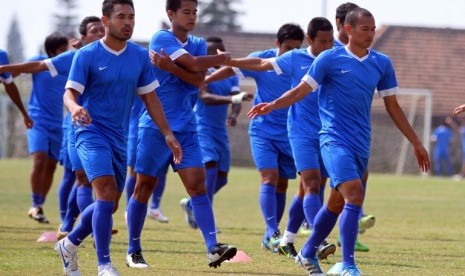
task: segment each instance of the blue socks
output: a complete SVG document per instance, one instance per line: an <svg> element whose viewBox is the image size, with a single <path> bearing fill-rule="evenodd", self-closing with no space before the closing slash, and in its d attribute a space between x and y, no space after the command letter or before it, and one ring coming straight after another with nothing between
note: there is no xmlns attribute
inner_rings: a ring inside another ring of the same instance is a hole
<svg viewBox="0 0 465 276"><path fill-rule="evenodd" d="M285 210L286 200L286 193L278 193L277 191L276 196L277 212L276 210L277 218L277 222L279 226L279 224L283 216Z"/></svg>
<svg viewBox="0 0 465 276"><path fill-rule="evenodd" d="M61 231L68 232L70 232L73 228L75 222L80 213L80 211L77 204L77 189L78 189L77 185L74 185L68 198L67 210L61 227Z"/></svg>
<svg viewBox="0 0 465 276"><path fill-rule="evenodd" d="M136 176L129 174L126 178L125 186L126 196L126 203L128 203L130 199L134 192L136 181Z"/></svg>
<svg viewBox="0 0 465 276"><path fill-rule="evenodd" d="M328 210L326 206L323 206L317 214L315 218L314 223L312 230L311 236L304 245L301 250L301 255L307 258L316 257L316 252L319 246L322 242L330 233L334 227L338 218L338 214L332 212Z"/></svg>
<svg viewBox="0 0 465 276"><path fill-rule="evenodd" d="M35 207L41 207L43 203L44 199L43 201L43 196L41 194L37 194L31 193L32 202L32 206Z"/></svg>
<svg viewBox="0 0 465 276"><path fill-rule="evenodd" d="M356 205L346 203L342 212L341 217L339 223L339 231L341 239L342 250L343 262L344 267L350 265L355 265L354 254L355 243L357 238L359 225L359 216L361 207Z"/></svg>
<svg viewBox="0 0 465 276"><path fill-rule="evenodd" d="M165 174L162 176L158 177L158 180L155 189L154 189L152 194L151 209L155 209L159 208L160 203L166 184L166 174Z"/></svg>
<svg viewBox="0 0 465 276"><path fill-rule="evenodd" d="M58 191L59 210L60 214L60 218L62 222L65 218L66 213L68 205L68 198L73 187L76 177L72 170L64 168L64 173Z"/></svg>
<svg viewBox="0 0 465 276"><path fill-rule="evenodd" d="M139 202L132 197L131 197L128 203L127 209L129 241L127 254L129 254L141 251L142 249L140 240L142 231L144 224L148 206L146 204Z"/></svg>
<svg viewBox="0 0 465 276"><path fill-rule="evenodd" d="M293 199L290 204L289 211L288 210L289 217L287 226L286 230L289 232L296 234L298 231L305 217L303 209L303 200L301 199L296 195Z"/></svg>
<svg viewBox="0 0 465 276"><path fill-rule="evenodd" d="M227 177L222 176L218 175L217 182L215 188L215 194L222 188L227 184Z"/></svg>
<svg viewBox="0 0 465 276"><path fill-rule="evenodd" d="M275 186L262 183L260 189L260 193L259 200L262 212L266 225L266 231L265 238L270 238L278 229L277 211L276 192L276 188Z"/></svg>
<svg viewBox="0 0 465 276"><path fill-rule="evenodd" d="M217 181L218 175L218 168L216 167L209 167L211 168L206 168L206 184L207 194L209 199L212 204L213 202L213 198Z"/></svg>
<svg viewBox="0 0 465 276"><path fill-rule="evenodd" d="M82 212L80 221L74 229L68 235L69 240L75 245L80 245L85 238L92 233L92 219L95 207L95 204L91 204Z"/></svg>
<svg viewBox="0 0 465 276"><path fill-rule="evenodd" d="M114 201L107 201L97 200L95 203L94 213L92 217L92 226L95 243L98 262L98 265L103 265L107 263L111 262L110 257L110 248L111 234L113 223L112 217L114 206Z"/></svg>
<svg viewBox="0 0 465 276"><path fill-rule="evenodd" d="M322 205L321 206L320 198L318 194L307 194L304 196L303 203L303 208L306 220L310 227L311 228L313 228L314 220Z"/></svg>
<svg viewBox="0 0 465 276"><path fill-rule="evenodd" d="M202 195L194 196L190 200L195 220L197 224L203 235L206 244L207 250L209 253L217 243L215 222L212 207L209 199L206 193Z"/></svg>
<svg viewBox="0 0 465 276"><path fill-rule="evenodd" d="M91 204L94 202L93 195L93 191L92 187L82 186L81 186L77 188L77 204L79 209L81 213Z"/></svg>

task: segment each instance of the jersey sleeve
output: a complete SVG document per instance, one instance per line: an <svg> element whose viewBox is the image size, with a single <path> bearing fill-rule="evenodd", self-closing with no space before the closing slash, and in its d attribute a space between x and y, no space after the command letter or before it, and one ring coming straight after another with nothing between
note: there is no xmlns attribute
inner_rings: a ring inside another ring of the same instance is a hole
<svg viewBox="0 0 465 276"><path fill-rule="evenodd" d="M379 97L384 97L388 96L395 95L398 93L398 85L396 77L394 68L391 61L388 57L384 57L386 58L386 63L384 68L385 68L382 76L377 86L378 93Z"/></svg>
<svg viewBox="0 0 465 276"><path fill-rule="evenodd" d="M301 80L306 82L312 87L312 91L315 91L323 81L328 73L330 69L331 61L331 56L329 50L328 52L324 52L319 55L315 60L310 67L309 71L308 71Z"/></svg>
<svg viewBox="0 0 465 276"><path fill-rule="evenodd" d="M230 78L231 86L231 90L230 92L232 93L240 91L239 80L238 76L236 75L231 77Z"/></svg>
<svg viewBox="0 0 465 276"><path fill-rule="evenodd" d="M6 72L0 74L0 82L4 82L4 83L8 84L13 82L13 79L11 73ZM9 64L9 59L7 53L4 51L0 51L0 65L5 65Z"/></svg>
<svg viewBox="0 0 465 276"><path fill-rule="evenodd" d="M76 51L68 51L66 52L61 54L52 58L51 58L44 60L45 63L52 77L54 77L58 75L60 75L68 77L70 70L70 69L75 52Z"/></svg>
<svg viewBox="0 0 465 276"><path fill-rule="evenodd" d="M141 74L138 81L137 90L137 95L141 95L149 93L153 91L159 87L159 83L157 79L155 78L155 74L148 53L144 50L141 55L143 67Z"/></svg>
<svg viewBox="0 0 465 276"><path fill-rule="evenodd" d="M295 51L289 51L277 57L270 59L270 60L277 75L286 74L291 75L292 71L292 63L293 52Z"/></svg>
<svg viewBox="0 0 465 276"><path fill-rule="evenodd" d="M81 94L83 93L86 85L87 79L89 74L90 66L89 62L94 59L94 58L89 55L89 52L86 52L78 50L75 55L73 59L69 75L68 80L65 87L66 89L70 88L75 90Z"/></svg>
<svg viewBox="0 0 465 276"><path fill-rule="evenodd" d="M172 33L168 31L160 31L153 36L151 40L149 45L149 49L161 53L162 48L166 53L173 60L175 60L184 54L188 53L180 44Z"/></svg>

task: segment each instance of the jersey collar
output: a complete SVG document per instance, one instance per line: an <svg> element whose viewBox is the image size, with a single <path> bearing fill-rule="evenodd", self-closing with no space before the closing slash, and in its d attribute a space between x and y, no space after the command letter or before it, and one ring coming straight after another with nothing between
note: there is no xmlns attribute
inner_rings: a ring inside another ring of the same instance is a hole
<svg viewBox="0 0 465 276"><path fill-rule="evenodd" d="M371 52L370 48L366 49L368 50L368 52L365 56L361 57L359 57L350 51L350 50L347 45L343 47L345 48L345 49L348 54L356 59L361 62L362 62L368 58Z"/></svg>
<svg viewBox="0 0 465 276"><path fill-rule="evenodd" d="M127 41L125 47L119 51L116 51L107 46L103 40L103 39L103 38L99 40L101 41L99 41L103 48L109 52L117 56L118 56L124 52L127 47Z"/></svg>
<svg viewBox="0 0 465 276"><path fill-rule="evenodd" d="M311 58L315 59L316 57L311 51L311 46L308 46L306 50L308 54Z"/></svg>

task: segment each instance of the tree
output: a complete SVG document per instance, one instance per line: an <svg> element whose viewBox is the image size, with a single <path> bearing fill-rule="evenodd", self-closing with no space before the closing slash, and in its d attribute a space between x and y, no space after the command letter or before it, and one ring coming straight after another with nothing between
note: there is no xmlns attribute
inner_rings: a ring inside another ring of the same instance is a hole
<svg viewBox="0 0 465 276"><path fill-rule="evenodd" d="M236 4L241 2L241 0L210 0L209 2L203 1L199 1L199 8L200 12L198 20L200 25L201 26L217 31L232 31L236 32L241 30L241 26L237 21L237 17L244 13L234 9L232 6Z"/></svg>
<svg viewBox="0 0 465 276"><path fill-rule="evenodd" d="M16 63L24 61L24 52L23 54L24 49L18 20L16 14L14 14L12 19L7 37L7 51L9 55L10 63Z"/></svg>
<svg viewBox="0 0 465 276"><path fill-rule="evenodd" d="M76 22L77 16L73 11L78 5L76 0L56 0L59 2L58 6L59 14L55 13L54 15L56 23L56 31L60 32L69 37L72 38L76 36L77 23Z"/></svg>

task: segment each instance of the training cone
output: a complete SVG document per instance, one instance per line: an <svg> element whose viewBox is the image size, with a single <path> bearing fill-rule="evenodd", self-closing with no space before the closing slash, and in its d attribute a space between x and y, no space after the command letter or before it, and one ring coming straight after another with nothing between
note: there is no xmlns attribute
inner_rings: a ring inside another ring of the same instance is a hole
<svg viewBox="0 0 465 276"><path fill-rule="evenodd" d="M240 262L250 262L253 260L243 251L237 251L236 255L230 260L226 261L227 262L235 263Z"/></svg>
<svg viewBox="0 0 465 276"><path fill-rule="evenodd" d="M40 242L57 242L56 232L50 231L49 232L45 232L35 241Z"/></svg>

